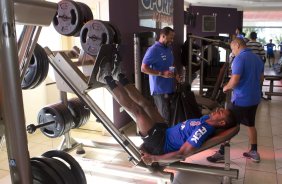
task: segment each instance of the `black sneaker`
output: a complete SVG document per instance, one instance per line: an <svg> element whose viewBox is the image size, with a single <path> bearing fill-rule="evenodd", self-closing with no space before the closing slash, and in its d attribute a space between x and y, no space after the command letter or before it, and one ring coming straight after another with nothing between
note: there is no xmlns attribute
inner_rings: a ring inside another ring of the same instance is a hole
<svg viewBox="0 0 282 184"><path fill-rule="evenodd" d="M99 66L99 68L96 78L97 81L101 83L106 84L105 77L107 76L111 76L112 74L112 65L110 59L106 57L104 57L101 62Z"/></svg>
<svg viewBox="0 0 282 184"><path fill-rule="evenodd" d="M224 157L223 153L222 155L219 151L216 151L215 154L214 154L211 156L207 157L207 159L209 162L218 163L223 163L225 161Z"/></svg>

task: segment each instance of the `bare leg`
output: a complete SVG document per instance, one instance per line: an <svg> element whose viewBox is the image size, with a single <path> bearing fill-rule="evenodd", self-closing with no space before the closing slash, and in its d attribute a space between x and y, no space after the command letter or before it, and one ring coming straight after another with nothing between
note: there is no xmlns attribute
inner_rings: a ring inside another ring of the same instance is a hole
<svg viewBox="0 0 282 184"><path fill-rule="evenodd" d="M248 127L248 132L250 144L257 144L257 132L255 127Z"/></svg>
<svg viewBox="0 0 282 184"><path fill-rule="evenodd" d="M131 84L127 84L129 85L125 85L124 88L127 93L133 101L143 108L144 110L151 119L155 122L156 122L160 123L165 122L164 118L162 117L155 106L150 101L143 97L141 93L137 90L135 86Z"/></svg>
<svg viewBox="0 0 282 184"><path fill-rule="evenodd" d="M143 107L142 107L135 102L129 97L127 92L125 90L121 85L119 85L113 89L113 92L116 98L120 105L124 107L127 111L131 113L135 116L137 125L142 136L146 136L148 135L148 131L153 127L156 122L149 117L143 109Z"/></svg>

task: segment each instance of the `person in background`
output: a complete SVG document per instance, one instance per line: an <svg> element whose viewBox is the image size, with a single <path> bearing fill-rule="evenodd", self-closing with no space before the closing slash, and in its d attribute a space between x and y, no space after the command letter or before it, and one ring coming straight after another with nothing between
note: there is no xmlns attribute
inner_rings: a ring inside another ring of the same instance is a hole
<svg viewBox="0 0 282 184"><path fill-rule="evenodd" d="M246 46L252 50L252 52L260 56L260 57L265 64L266 59L265 56L265 52L263 47L261 43L257 41L257 33L255 32L251 32L249 36L250 41L246 43Z"/></svg>
<svg viewBox="0 0 282 184"><path fill-rule="evenodd" d="M280 57L282 57L282 40L279 45L278 46L278 47L280 51Z"/></svg>
<svg viewBox="0 0 282 184"><path fill-rule="evenodd" d="M265 45L267 49L267 58L269 63L269 67L273 66L273 65L275 61L274 49L276 46L276 45L272 43L272 39L271 39L268 41L270 42Z"/></svg>
<svg viewBox="0 0 282 184"><path fill-rule="evenodd" d="M169 70L171 66L172 68L174 64L174 58L172 49L171 45L172 45L174 39L175 33L173 29L169 27L165 27L160 31L160 35L159 39L155 44L148 48L143 59L141 67L142 72L149 75L150 92L153 97L156 106L159 112L166 122L170 122L171 117L170 116L170 108L171 104L170 101L175 90L175 78L179 79L178 75L176 75L176 71Z"/></svg>
<svg viewBox="0 0 282 184"><path fill-rule="evenodd" d="M241 38L244 39L244 35L242 31L242 28L241 27L237 27L235 31L236 35L237 38Z"/></svg>
<svg viewBox="0 0 282 184"><path fill-rule="evenodd" d="M232 66L232 74L230 79L228 83L223 87L223 92L227 92L233 90L232 96L231 103L229 107L234 114L236 118L237 123L243 124L248 127L248 132L249 140L251 147L249 151L243 153L243 156L250 159L255 162L260 162L260 156L257 149L257 132L255 126L255 121L256 111L261 99L261 82L263 81L264 73L264 65L260 57L256 54L252 53L251 49L247 48L246 44L244 40L240 38L235 38L230 44L232 52L235 56ZM221 145L219 150L211 156L207 157L207 160L211 162L224 162L224 145Z"/></svg>
<svg viewBox="0 0 282 184"><path fill-rule="evenodd" d="M246 43L247 47L251 49L253 53L257 54L261 58L265 65L266 60L265 56L265 52L261 43L256 41L257 37L257 33L255 32L251 32L249 37L250 39L250 41ZM262 91L261 96L264 100L265 98L263 97L263 93Z"/></svg>

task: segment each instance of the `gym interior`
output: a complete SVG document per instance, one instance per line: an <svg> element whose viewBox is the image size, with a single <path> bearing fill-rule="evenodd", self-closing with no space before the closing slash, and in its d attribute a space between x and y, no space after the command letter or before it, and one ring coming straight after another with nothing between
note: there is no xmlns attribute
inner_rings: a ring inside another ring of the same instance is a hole
<svg viewBox="0 0 282 184"><path fill-rule="evenodd" d="M196 96L197 107L189 108L200 108L202 114L207 114L219 107L225 107L230 98L230 94L223 94L223 85L228 81L230 72L230 40L237 27L258 28L257 19L251 19L242 7L205 3L198 4L192 0L89 0L50 0L46 1L30 0L1 0L0 5L1 10L0 79L0 184L58 183L65 184L107 183L136 184L171 183L176 184L201 183L265 184L263 183L277 184L282 183L282 126L280 120L282 96L282 59L277 47L275 54L275 66L271 67L269 62L265 63L265 79L262 86L263 96L256 114L256 126L258 134L258 147L261 157L261 163L255 163L243 157L242 153L249 148L247 128L242 125L218 133L185 159L167 164L159 163L147 166L142 160L140 148L142 143L134 118L116 101L114 94L96 79L100 64L104 56L118 53L125 73L146 98L150 99L148 77L141 72L142 59L147 49L157 40L161 28L168 26L173 27L175 34L173 46L173 52L176 69L184 75L179 94L188 90ZM225 163L209 163L206 158L217 150L220 144L226 142ZM187 100L180 95L176 98L173 123L179 122L182 114L190 110L183 107ZM275 28L281 28L281 11L269 8L259 10L278 14L278 19L268 19L269 22L275 22ZM192 47L193 43L198 44L200 48L196 50ZM281 2L276 1L277 5L282 7ZM252 8L246 10L249 16ZM186 40L188 47L183 47Z"/></svg>

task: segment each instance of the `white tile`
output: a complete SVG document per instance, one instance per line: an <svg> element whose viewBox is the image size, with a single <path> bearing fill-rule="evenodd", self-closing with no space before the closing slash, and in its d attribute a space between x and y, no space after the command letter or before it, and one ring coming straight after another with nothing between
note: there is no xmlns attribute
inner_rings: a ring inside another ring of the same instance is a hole
<svg viewBox="0 0 282 184"><path fill-rule="evenodd" d="M249 159L247 159L246 169L250 169L260 171L276 173L275 156L273 151L274 150L268 147L260 147L258 150L260 154L261 159L260 163L256 163L252 161Z"/></svg>
<svg viewBox="0 0 282 184"><path fill-rule="evenodd" d="M277 182L276 175L275 173L263 172L256 170L246 170L245 178L244 180L244 184L276 184Z"/></svg>

